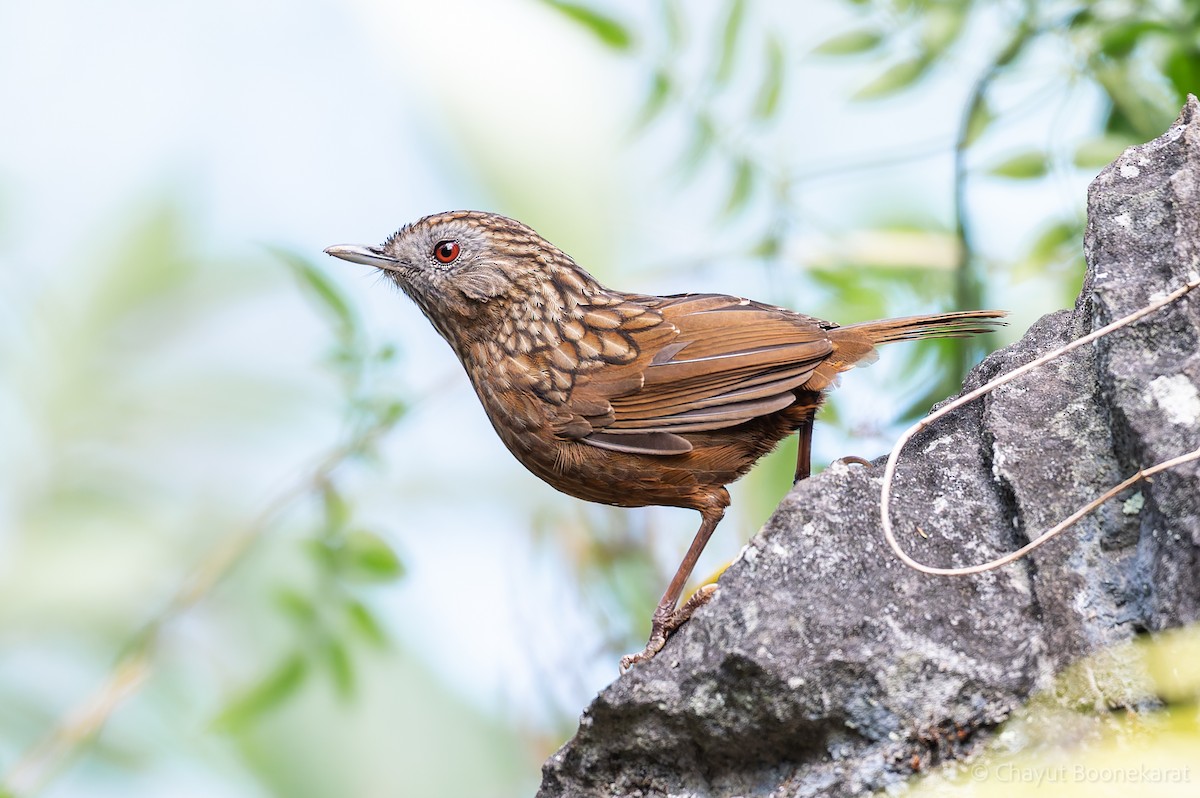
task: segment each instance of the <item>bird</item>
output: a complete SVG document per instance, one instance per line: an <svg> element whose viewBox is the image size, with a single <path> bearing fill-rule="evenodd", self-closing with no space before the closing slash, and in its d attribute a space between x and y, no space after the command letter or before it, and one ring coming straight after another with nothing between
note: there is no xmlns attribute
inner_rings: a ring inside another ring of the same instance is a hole
<svg viewBox="0 0 1200 798"><path fill-rule="evenodd" d="M874 359L879 344L931 337L959 337L989 332L1002 323L1003 311L974 310L871 321L845 326L732 294L688 293L660 296L611 290L529 226L492 212L457 210L430 215L402 227L377 246L335 245L324 250L328 255L377 268L411 298L458 357L497 435L521 464L555 489L583 500L624 507L675 506L699 511L701 524L651 618L651 633L643 651L621 658L621 672L654 657L673 633L713 596L715 585L705 585L680 606L679 599L699 556L731 503L727 488L788 435L799 435L795 481L810 477L812 423L826 393L841 372Z"/></svg>

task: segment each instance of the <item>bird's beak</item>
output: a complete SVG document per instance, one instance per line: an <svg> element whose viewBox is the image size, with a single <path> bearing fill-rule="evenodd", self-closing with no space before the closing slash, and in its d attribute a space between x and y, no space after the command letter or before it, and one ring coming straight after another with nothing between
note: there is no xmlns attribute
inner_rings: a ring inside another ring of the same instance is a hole
<svg viewBox="0 0 1200 798"><path fill-rule="evenodd" d="M323 251L327 254L351 262L367 265L386 270L396 271L398 261L386 254L378 247L368 247L353 245L337 245L328 247Z"/></svg>

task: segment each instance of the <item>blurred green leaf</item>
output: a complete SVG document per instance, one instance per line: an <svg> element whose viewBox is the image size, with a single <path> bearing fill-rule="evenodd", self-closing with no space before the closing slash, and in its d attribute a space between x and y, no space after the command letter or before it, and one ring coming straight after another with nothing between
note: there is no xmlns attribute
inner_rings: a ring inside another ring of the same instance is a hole
<svg viewBox="0 0 1200 798"><path fill-rule="evenodd" d="M711 151L716 139L715 130L711 119L707 114L702 112L696 116L693 127L689 144L681 160L680 169L685 177L694 174L700 164Z"/></svg>
<svg viewBox="0 0 1200 798"><path fill-rule="evenodd" d="M359 322L350 302L324 271L305 258L280 247L268 246L269 252L289 266L304 288L334 323L336 338L347 346L359 336Z"/></svg>
<svg viewBox="0 0 1200 798"><path fill-rule="evenodd" d="M1073 164L1080 169L1090 170L1103 168L1116 159L1133 142L1126 138L1115 136L1101 136L1084 141L1077 146L1073 158Z"/></svg>
<svg viewBox="0 0 1200 798"><path fill-rule="evenodd" d="M1178 99L1165 82L1143 73L1143 64L1130 61L1110 61L1103 59L1092 59L1093 77L1109 96L1112 106L1106 128L1109 133L1128 134L1137 141L1149 140L1156 137L1173 122L1178 112Z"/></svg>
<svg viewBox="0 0 1200 798"><path fill-rule="evenodd" d="M1196 699L1200 697L1200 639L1200 626L1193 626L1161 632L1153 637L1139 639L1134 644L1138 655L1142 658L1154 687L1156 696L1168 702L1185 704L1190 702L1194 708ZM1196 718L1192 723L1200 723L1200 718Z"/></svg>
<svg viewBox="0 0 1200 798"><path fill-rule="evenodd" d="M397 358L399 351L397 347L392 343L387 343L379 348L376 353L375 358L379 363L388 363L392 362Z"/></svg>
<svg viewBox="0 0 1200 798"><path fill-rule="evenodd" d="M1013 179L1030 179L1044 176L1048 170L1048 161L1045 153L1037 150L1028 150L1009 157L1001 161L988 169L988 174Z"/></svg>
<svg viewBox="0 0 1200 798"><path fill-rule="evenodd" d="M924 75L931 63L927 58L921 56L912 59L900 62L891 66L888 70L853 93L851 99L860 101L878 99L894 94L913 85Z"/></svg>
<svg viewBox="0 0 1200 798"><path fill-rule="evenodd" d="M1030 258L1043 265L1061 257L1065 247L1082 252L1082 229L1080 224L1073 222L1061 221L1049 225L1038 237L1030 249Z"/></svg>
<svg viewBox="0 0 1200 798"><path fill-rule="evenodd" d="M765 53L766 59L766 65L763 80L760 85L754 105L754 116L761 120L771 119L778 109L782 90L784 74L784 55L782 42L777 36L771 35L768 39Z"/></svg>
<svg viewBox="0 0 1200 798"><path fill-rule="evenodd" d="M995 116L985 98L980 96L978 101L973 105L967 123L963 144L967 147L971 146L984 133L994 120Z"/></svg>
<svg viewBox="0 0 1200 798"><path fill-rule="evenodd" d="M731 186L723 212L726 216L734 215L745 207L751 195L754 185L755 172L753 164L747 159L743 158L736 163Z"/></svg>
<svg viewBox="0 0 1200 798"><path fill-rule="evenodd" d="M351 513L349 505L333 483L327 480L321 486L321 497L324 516L324 525L326 534L334 534L344 529L351 517Z"/></svg>
<svg viewBox="0 0 1200 798"><path fill-rule="evenodd" d="M226 732L239 732L268 712L278 707L299 690L308 675L308 665L300 654L293 654L257 684L226 707L214 721L214 728Z"/></svg>
<svg viewBox="0 0 1200 798"><path fill-rule="evenodd" d="M658 117L666 105L671 93L672 88L670 76L666 70L660 69L653 74L650 88L640 110L637 115L636 126L641 127L648 124Z"/></svg>
<svg viewBox="0 0 1200 798"><path fill-rule="evenodd" d="M882 35L873 29L860 29L835 36L826 40L813 49L813 54L836 56L858 54L870 51L878 47L883 40Z"/></svg>
<svg viewBox="0 0 1200 798"><path fill-rule="evenodd" d="M375 582L387 582L396 580L404 576L404 567L399 557L387 542L376 534L363 530L353 530L346 534L339 558L343 574L349 578Z"/></svg>
<svg viewBox="0 0 1200 798"><path fill-rule="evenodd" d="M1124 58L1134 49L1142 38L1150 33L1165 32L1170 30L1162 21L1133 18L1108 28L1100 36L1099 51L1112 58Z"/></svg>
<svg viewBox="0 0 1200 798"><path fill-rule="evenodd" d="M408 410L408 404L402 400L385 400L378 414L379 424L385 428L390 428L404 416Z"/></svg>
<svg viewBox="0 0 1200 798"><path fill-rule="evenodd" d="M772 259L778 256L782 248L782 243L778 235L773 232L769 232L760 239L752 248L748 254L753 258Z"/></svg>
<svg viewBox="0 0 1200 798"><path fill-rule="evenodd" d="M736 57L737 48L744 20L746 7L745 0L733 0L729 4L722 30L721 45L719 56L713 80L717 86L725 84L731 76Z"/></svg>
<svg viewBox="0 0 1200 798"><path fill-rule="evenodd" d="M622 23L611 17L590 7L563 0L542 0L543 3L558 11L590 32L603 44L615 50L628 50L632 46L633 40L629 31Z"/></svg>
<svg viewBox="0 0 1200 798"><path fill-rule="evenodd" d="M750 512L755 522L768 518L792 486L795 474L798 445L798 436L790 435L780 443L778 448L757 462L754 469L746 478L744 490L750 507L740 504L744 512ZM822 464L813 462L813 471L819 471ZM697 574L701 579L705 574Z"/></svg>
<svg viewBox="0 0 1200 798"><path fill-rule="evenodd" d="M1082 277L1083 261L1082 241L1083 237L1083 225L1081 220L1068 219L1052 222L1041 231L1022 260L1018 261L1012 271L1012 278L1017 281L1044 276L1052 269L1055 274L1065 276L1067 299L1073 298L1078 285L1076 276Z"/></svg>
<svg viewBox="0 0 1200 798"><path fill-rule="evenodd" d="M281 588L275 592L275 602L288 616L297 621L304 627L312 626L318 618L317 608L308 596L292 588Z"/></svg>
<svg viewBox="0 0 1200 798"><path fill-rule="evenodd" d="M327 538L320 540L305 540L302 545L304 551L309 554L318 565L324 570L334 570L338 564L338 548L339 542L335 539Z"/></svg>
<svg viewBox="0 0 1200 798"><path fill-rule="evenodd" d="M957 351L970 343L971 339L940 339L925 339L908 348L905 355L911 365L904 371L908 374L921 373L929 363L937 364L932 378L913 383L903 394L906 398L898 407L893 406L896 422L909 423L927 414L932 406L956 393L961 388L961 375L956 374ZM980 346L982 354L988 351Z"/></svg>
<svg viewBox="0 0 1200 798"><path fill-rule="evenodd" d="M939 4L928 7L922 18L920 35L922 47L928 56L938 56L957 40L961 32L968 8L964 5Z"/></svg>
<svg viewBox="0 0 1200 798"><path fill-rule="evenodd" d="M1071 29L1085 29L1096 21L1096 16L1092 8L1088 7L1083 7L1070 14L1067 20L1067 27Z"/></svg>
<svg viewBox="0 0 1200 798"><path fill-rule="evenodd" d="M1200 92L1200 48L1194 44L1186 45L1180 44L1169 55L1164 66L1164 72L1173 85L1181 100L1189 93L1195 93Z"/></svg>
<svg viewBox="0 0 1200 798"><path fill-rule="evenodd" d="M378 647L386 646L388 638L386 633L373 614L365 605L356 600L349 600L345 608L351 627L368 642Z"/></svg>
<svg viewBox="0 0 1200 798"><path fill-rule="evenodd" d="M1001 69L1009 66L1021 55L1025 52L1025 48L1030 42L1035 40L1035 28L1026 19L1017 25L1015 33L996 57L993 65L994 69Z"/></svg>
<svg viewBox="0 0 1200 798"><path fill-rule="evenodd" d="M936 772L911 784L906 794L919 798L952 795L967 798L1044 794L1064 798L1102 795L1175 796L1191 795L1200 725L1196 709L1200 673L1195 664L1200 653L1196 626L1159 633L1109 647L1074 663L1057 676L1050 687L1032 696L1026 706L1015 711L991 741L976 753L970 768ZM1012 788L1011 774L1051 775L1049 788L1030 786L1035 779L1026 777L1026 787ZM1138 773L1161 774L1156 777L1136 779Z"/></svg>
<svg viewBox="0 0 1200 798"><path fill-rule="evenodd" d="M341 699L346 700L352 697L355 691L356 680L352 661L345 646L339 641L335 639L326 639L321 647L322 659L328 668L332 677L336 692Z"/></svg>
<svg viewBox="0 0 1200 798"><path fill-rule="evenodd" d="M855 263L846 263L835 266L814 268L807 272L815 284L827 290L831 296L826 306L837 309L838 321L848 323L861 320L884 318L887 314L887 296L882 292L870 290L866 284L871 280L871 272L878 271L872 267Z"/></svg>

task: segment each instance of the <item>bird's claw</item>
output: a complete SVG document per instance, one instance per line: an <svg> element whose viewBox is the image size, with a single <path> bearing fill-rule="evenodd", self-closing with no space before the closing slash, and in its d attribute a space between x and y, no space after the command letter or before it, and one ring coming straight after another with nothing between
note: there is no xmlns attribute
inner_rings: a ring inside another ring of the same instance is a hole
<svg viewBox="0 0 1200 798"><path fill-rule="evenodd" d="M717 589L717 584L707 584L698 589L680 607L668 610L660 607L653 616L651 634L643 651L623 657L620 662L620 670L623 675L635 664L650 660L662 649L670 635L691 618L695 611L710 601Z"/></svg>
<svg viewBox="0 0 1200 798"><path fill-rule="evenodd" d="M839 458L833 462L848 465L854 464L866 467L871 466L871 462L861 457L850 455Z"/></svg>

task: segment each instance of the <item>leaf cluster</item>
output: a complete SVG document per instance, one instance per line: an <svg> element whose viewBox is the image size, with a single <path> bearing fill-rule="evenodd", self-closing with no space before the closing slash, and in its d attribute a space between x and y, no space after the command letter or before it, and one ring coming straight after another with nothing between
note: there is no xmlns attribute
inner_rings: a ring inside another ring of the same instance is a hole
<svg viewBox="0 0 1200 798"><path fill-rule="evenodd" d="M332 482L325 482L320 493L324 516L315 533L304 545L315 574L315 589L306 590L293 586L279 586L274 591L274 604L294 628L293 643L274 666L227 704L215 721L216 727L229 732L243 731L266 713L282 705L306 684L313 674L322 672L331 680L338 696L346 701L356 695L355 657L365 648L385 648L389 642L387 633L368 605L358 595L360 586L392 583L404 577L405 567L392 546L382 536L354 525L350 505Z"/></svg>
<svg viewBox="0 0 1200 798"><path fill-rule="evenodd" d="M1031 108L1053 101L1054 94L1086 87L1102 96L1105 110L1093 134L1067 147L1050 132L1048 145L1017 147L983 165L982 173L993 178L1030 183L1075 170L1091 173L1113 161L1125 147L1153 138L1168 126L1189 92L1200 90L1200 1L1133 0L1035 3L988 0L941 0L919 3L908 0L842 0L855 9L858 24L816 46L814 53L827 57L869 59L882 65L882 71L855 91L854 99L871 100L894 96L923 86L936 71L955 68L971 40L995 18L1003 19L1008 38L991 53L968 95L956 144L956 157L962 162L957 179L964 184L969 177L966 162L978 143L990 136L993 144L1005 138L1004 125ZM1008 264L1016 280L1056 271L1062 276L1066 295L1072 295L1083 267L1080 242L1083 222L1078 206L1046 221L1027 250ZM1062 72L1045 76L1047 85L1029 91L1031 71L1040 69L1047 51L1069 54ZM974 251L965 220L967 210L960 198L958 211L964 231L963 270L971 270ZM994 98L1014 94L1022 98L1001 111ZM977 302L979 295L969 293L958 296L960 305Z"/></svg>
<svg viewBox="0 0 1200 798"><path fill-rule="evenodd" d="M686 14L687 8L677 0L662 0L658 6L663 34L657 42L642 48L654 47L649 85L635 122L636 129L644 129L671 111L686 117L690 135L674 168L686 185L711 161L725 162L727 190L719 211L720 218L730 218L743 212L769 183L764 167L743 145L744 127L759 131L778 119L784 94L786 67L784 38L770 33L763 42L753 41L746 21L752 4L747 0L730 0L721 8L719 25L712 35L712 48L697 76L687 64L690 38L695 31ZM729 118L736 117L743 123L729 124ZM628 26L611 19L611 25Z"/></svg>
<svg viewBox="0 0 1200 798"><path fill-rule="evenodd" d="M358 524L351 500L335 480L335 472L349 460L374 457L377 442L403 418L408 407L402 400L382 395L376 384L377 372L394 364L398 352L392 344L374 348L352 303L329 276L305 257L276 248L273 253L290 268L303 290L328 323L333 343L327 364L342 386L346 418L343 438L314 473L305 491L321 507L303 544L311 572L308 587L280 586L274 590L274 604L293 627L293 643L277 663L225 707L216 720L217 727L232 732L242 731L296 694L316 672L327 674L340 698L351 699L355 693L355 658L363 649L385 647L389 641L384 628L359 593L368 586L393 583L405 575L404 563L385 537Z"/></svg>

